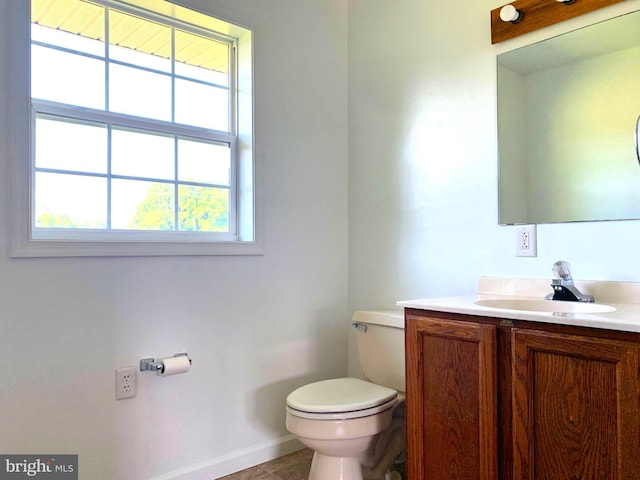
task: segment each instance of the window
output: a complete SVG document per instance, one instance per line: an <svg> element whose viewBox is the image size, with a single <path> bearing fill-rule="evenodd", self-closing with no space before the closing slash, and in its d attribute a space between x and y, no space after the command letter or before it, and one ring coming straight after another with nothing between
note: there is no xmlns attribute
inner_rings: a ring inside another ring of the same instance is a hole
<svg viewBox="0 0 640 480"><path fill-rule="evenodd" d="M47 254L76 255L257 253L254 212L255 194L251 110L251 92L250 31L177 6L170 8L171 16L141 8L145 1L125 2L102 0L31 0L31 156L28 191L29 217L29 236L20 252L25 255Z"/></svg>

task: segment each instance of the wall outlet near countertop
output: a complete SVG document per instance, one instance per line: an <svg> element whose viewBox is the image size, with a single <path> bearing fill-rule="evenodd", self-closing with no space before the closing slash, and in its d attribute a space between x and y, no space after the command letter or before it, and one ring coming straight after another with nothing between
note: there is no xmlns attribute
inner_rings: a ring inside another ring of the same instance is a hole
<svg viewBox="0 0 640 480"><path fill-rule="evenodd" d="M536 224L532 225L521 225L516 227L517 236L516 237L516 257L537 257L537 239Z"/></svg>

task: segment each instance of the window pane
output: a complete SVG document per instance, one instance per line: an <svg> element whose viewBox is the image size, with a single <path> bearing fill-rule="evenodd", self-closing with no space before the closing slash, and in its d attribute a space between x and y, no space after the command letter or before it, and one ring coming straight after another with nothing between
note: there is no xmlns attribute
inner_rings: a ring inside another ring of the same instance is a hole
<svg viewBox="0 0 640 480"><path fill-rule="evenodd" d="M176 122L188 125L196 126L223 131L229 131L229 90L210 86L186 80L176 79L175 85L176 91L176 104L175 108Z"/></svg>
<svg viewBox="0 0 640 480"><path fill-rule="evenodd" d="M33 45L31 50L32 54L31 86L33 98L48 100L80 106L98 109L104 109L104 90L105 74L103 61L39 46Z"/></svg>
<svg viewBox="0 0 640 480"><path fill-rule="evenodd" d="M95 4L79 0L31 0L32 39L101 56L104 55L104 7Z"/></svg>
<svg viewBox="0 0 640 480"><path fill-rule="evenodd" d="M171 81L169 76L114 64L110 64L109 110L115 112L166 121L171 121Z"/></svg>
<svg viewBox="0 0 640 480"><path fill-rule="evenodd" d="M112 9L109 15L110 47L109 54L110 58L136 65L171 72L171 30L168 26L159 24L136 16L120 12Z"/></svg>
<svg viewBox="0 0 640 480"><path fill-rule="evenodd" d="M112 174L117 175L163 179L174 180L175 163L174 158L174 137L155 134L148 132L129 130L114 129L112 131Z"/></svg>
<svg viewBox="0 0 640 480"><path fill-rule="evenodd" d="M107 194L106 179L104 178L37 172L35 180L35 227L81 228L104 229L107 225L107 207L106 202Z"/></svg>
<svg viewBox="0 0 640 480"><path fill-rule="evenodd" d="M104 53L105 47L102 41L84 37L84 36L75 34L52 28L45 27L37 24L31 24L31 36L32 40L48 44L62 47L97 56L104 57Z"/></svg>
<svg viewBox="0 0 640 480"><path fill-rule="evenodd" d="M228 189L211 188L182 185L178 188L179 193L179 231L228 232L229 228L229 193Z"/></svg>
<svg viewBox="0 0 640 480"><path fill-rule="evenodd" d="M186 64L176 63L176 74L180 76L187 77L222 86L228 86L229 80L229 75L227 74L206 69L199 67Z"/></svg>
<svg viewBox="0 0 640 480"><path fill-rule="evenodd" d="M175 223L174 218L174 188L173 184L158 183L128 180L114 180L112 182L112 228L117 229L150 230L174 230Z"/></svg>
<svg viewBox="0 0 640 480"><path fill-rule="evenodd" d="M179 30L175 30L175 74L225 86L229 86L229 44Z"/></svg>
<svg viewBox="0 0 640 480"><path fill-rule="evenodd" d="M36 168L44 168L91 173L107 173L107 130L105 126L70 122L58 117L38 115L36 119L35 148L35 162Z"/></svg>
<svg viewBox="0 0 640 480"><path fill-rule="evenodd" d="M110 58L118 58L118 60L134 65L156 70L163 71L169 73L171 68L170 60L155 56L128 48L115 45L110 45Z"/></svg>
<svg viewBox="0 0 640 480"><path fill-rule="evenodd" d="M230 172L231 152L228 144L219 144L196 141L180 138L178 141L178 162L179 180L220 185L230 185Z"/></svg>

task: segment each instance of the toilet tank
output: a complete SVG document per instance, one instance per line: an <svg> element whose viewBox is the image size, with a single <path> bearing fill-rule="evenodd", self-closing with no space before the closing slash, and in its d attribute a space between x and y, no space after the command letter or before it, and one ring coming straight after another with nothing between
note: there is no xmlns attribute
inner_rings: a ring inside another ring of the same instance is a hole
<svg viewBox="0 0 640 480"><path fill-rule="evenodd" d="M357 340L360 365L366 378L371 382L391 388L401 392L405 392L405 359L404 336L404 314L402 310L382 310L380 311L356 311L353 317L354 326L358 326L357 331Z"/></svg>

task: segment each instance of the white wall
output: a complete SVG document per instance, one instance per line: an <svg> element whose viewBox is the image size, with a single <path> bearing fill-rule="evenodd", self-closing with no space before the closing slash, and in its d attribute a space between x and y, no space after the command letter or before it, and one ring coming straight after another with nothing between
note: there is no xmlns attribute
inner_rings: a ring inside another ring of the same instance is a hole
<svg viewBox="0 0 640 480"><path fill-rule="evenodd" d="M0 345L0 453L79 453L81 479L214 478L295 447L284 426L285 395L302 383L346 374L348 308L347 303L347 189L346 12L331 0L188 0L195 5L255 29L255 120L257 159L263 171L265 230L264 255L248 257L204 257L13 259L9 257L9 156L15 148L7 129L24 113L7 94L7 72L17 67L8 63L9 39L0 37ZM115 402L113 373L118 366L136 365L142 357L171 355L185 350L193 358L193 369L186 375L163 378L139 372L137 398ZM27 1L0 0L0 35L8 35Z"/></svg>
<svg viewBox="0 0 640 480"><path fill-rule="evenodd" d="M497 210L496 79L496 55L501 52L637 8L637 1L627 1L495 46L491 46L489 12L505 2L490 0L459 2L400 0L350 0L349 35L349 300L351 309L393 305L396 300L475 293L479 275L550 278L553 261L566 258L572 265L575 278L640 281L640 255L636 252L640 229L639 221L542 225L538 227L538 258L515 258L515 227L498 227ZM350 335L350 372L357 373L353 335Z"/></svg>

